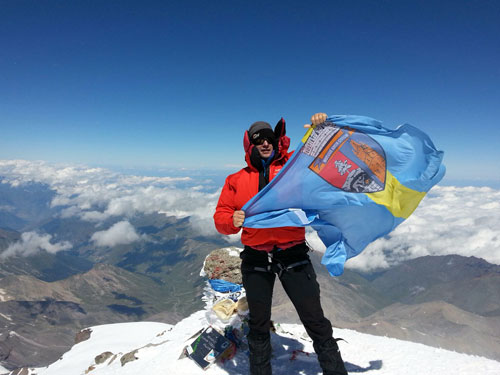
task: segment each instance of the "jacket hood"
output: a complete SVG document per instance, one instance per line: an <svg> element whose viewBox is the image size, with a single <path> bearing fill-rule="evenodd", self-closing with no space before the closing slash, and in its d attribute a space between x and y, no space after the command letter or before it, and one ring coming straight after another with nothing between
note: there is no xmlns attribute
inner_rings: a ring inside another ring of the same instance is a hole
<svg viewBox="0 0 500 375"><path fill-rule="evenodd" d="M290 138L286 134L286 125L285 121L282 117L276 125L274 129L274 133L276 137L276 144L273 144L275 154L273 162L282 158L287 155L290 142ZM250 140L249 134L247 129L244 134L243 144L245 152L245 160L248 166L253 169L257 169L252 163L252 161L256 156L258 152L254 145Z"/></svg>

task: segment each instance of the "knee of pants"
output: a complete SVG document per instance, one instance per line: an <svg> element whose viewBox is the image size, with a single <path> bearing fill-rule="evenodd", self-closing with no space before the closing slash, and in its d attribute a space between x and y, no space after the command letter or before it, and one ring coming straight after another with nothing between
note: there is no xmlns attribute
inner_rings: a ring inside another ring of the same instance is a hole
<svg viewBox="0 0 500 375"><path fill-rule="evenodd" d="M270 324L272 300L273 288L275 279L275 275L270 273L254 271L255 272L243 272L243 284L245 288L250 314L249 324L250 330L264 334L269 332Z"/></svg>
<svg viewBox="0 0 500 375"><path fill-rule="evenodd" d="M302 268L289 271L283 274L280 280L287 294L293 302L296 301L313 300L311 301L319 300L320 296L320 288L316 279L316 275L312 266L310 264Z"/></svg>
<svg viewBox="0 0 500 375"><path fill-rule="evenodd" d="M254 302L259 303L266 304L271 304L275 278L275 275L271 273L254 271L255 272L246 272L242 273L242 277L243 285L245 289L247 298L249 305Z"/></svg>
<svg viewBox="0 0 500 375"><path fill-rule="evenodd" d="M271 312L271 305L265 305L257 303L249 304L249 326L250 330L253 330L260 333L265 333L269 332L270 328Z"/></svg>

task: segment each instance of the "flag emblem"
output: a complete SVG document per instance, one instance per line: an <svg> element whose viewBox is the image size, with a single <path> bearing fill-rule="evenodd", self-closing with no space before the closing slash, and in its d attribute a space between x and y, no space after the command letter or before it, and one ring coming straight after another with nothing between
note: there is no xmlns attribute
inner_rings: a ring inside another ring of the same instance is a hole
<svg viewBox="0 0 500 375"><path fill-rule="evenodd" d="M333 133L326 142L318 137L309 137L302 151L315 158L308 168L335 187L347 192L358 193L372 193L384 190L386 177L386 163L385 154L381 146L372 138L360 131L348 128L338 129ZM318 143L324 146L322 148L318 147Z"/></svg>

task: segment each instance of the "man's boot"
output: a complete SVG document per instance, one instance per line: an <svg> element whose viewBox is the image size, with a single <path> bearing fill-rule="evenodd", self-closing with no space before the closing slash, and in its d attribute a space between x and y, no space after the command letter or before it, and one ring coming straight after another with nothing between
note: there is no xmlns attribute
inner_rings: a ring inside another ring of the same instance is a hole
<svg viewBox="0 0 500 375"><path fill-rule="evenodd" d="M250 333L247 337L248 338L248 342L250 354L250 375L272 375L271 362L271 355L272 351L271 346L270 334L254 334Z"/></svg>
<svg viewBox="0 0 500 375"><path fill-rule="evenodd" d="M346 370L336 341L333 337L320 344L313 343L313 346L317 354L320 365L323 371L323 375L348 375Z"/></svg>

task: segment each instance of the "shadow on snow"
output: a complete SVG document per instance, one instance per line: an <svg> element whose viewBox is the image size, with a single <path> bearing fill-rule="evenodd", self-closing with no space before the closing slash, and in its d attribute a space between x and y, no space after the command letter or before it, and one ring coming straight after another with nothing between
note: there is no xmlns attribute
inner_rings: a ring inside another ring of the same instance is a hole
<svg viewBox="0 0 500 375"><path fill-rule="evenodd" d="M300 374L309 375L320 375L323 373L318 363L317 356L314 352L310 353L304 351L304 345L298 340L291 338L272 334L273 355L271 360L274 375L296 375ZM249 368L248 350L243 351L239 350L234 358L223 363L215 363L229 374L234 375L239 375L248 374ZM383 364L383 360L374 360L369 362L369 366L363 367L349 362L345 362L345 366L348 373L362 373L374 370L380 370Z"/></svg>

